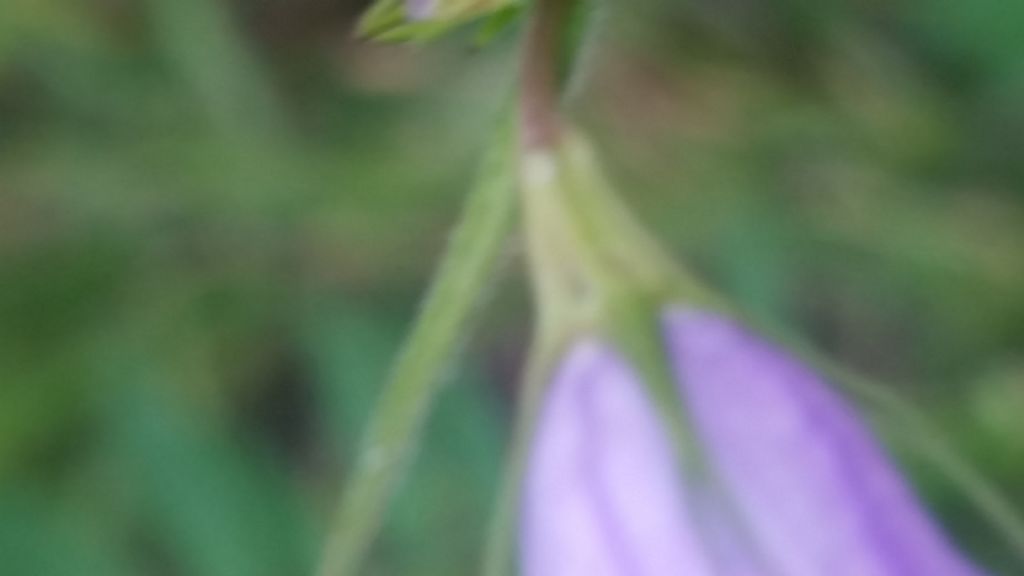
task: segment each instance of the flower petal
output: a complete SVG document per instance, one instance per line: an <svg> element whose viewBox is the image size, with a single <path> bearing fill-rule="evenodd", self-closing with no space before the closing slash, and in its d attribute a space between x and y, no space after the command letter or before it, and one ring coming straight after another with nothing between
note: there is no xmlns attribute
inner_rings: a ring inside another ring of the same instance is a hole
<svg viewBox="0 0 1024 576"><path fill-rule="evenodd" d="M784 576L965 576L981 574L952 548L856 413L813 372L783 352L724 317L697 310L671 310L665 319L669 350L681 391L708 457L749 528L761 554L771 562L774 573Z"/></svg>
<svg viewBox="0 0 1024 576"><path fill-rule="evenodd" d="M689 520L675 453L659 416L634 373L612 350L598 342L580 342L571 350L554 377L535 433L525 481L521 525L521 573L527 576L713 576Z"/></svg>

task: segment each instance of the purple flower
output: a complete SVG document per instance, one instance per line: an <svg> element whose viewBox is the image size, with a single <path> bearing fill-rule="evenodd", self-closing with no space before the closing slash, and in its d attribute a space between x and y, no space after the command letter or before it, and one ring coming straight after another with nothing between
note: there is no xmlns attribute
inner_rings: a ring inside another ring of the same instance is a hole
<svg viewBox="0 0 1024 576"><path fill-rule="evenodd" d="M953 549L853 410L811 370L724 316L691 309L674 309L663 317L668 352L687 423L700 453L680 458L664 418L635 372L615 350L599 340L583 340L572 347L555 374L535 431L522 494L520 573L527 576L977 576L982 573Z"/></svg>

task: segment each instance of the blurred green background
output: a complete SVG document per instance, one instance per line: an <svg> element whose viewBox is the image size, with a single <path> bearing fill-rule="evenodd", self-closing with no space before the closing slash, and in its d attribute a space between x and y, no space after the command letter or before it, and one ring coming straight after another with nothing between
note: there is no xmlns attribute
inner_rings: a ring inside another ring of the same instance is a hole
<svg viewBox="0 0 1024 576"><path fill-rule="evenodd" d="M0 5L0 573L29 576L268 576L309 574L367 414L440 252L514 76L515 29L481 49L470 30L426 47L372 46L352 39L351 29L365 2L333 0L1 0ZM568 104L598 139L616 181L654 231L713 284L762 321L785 328L870 377L895 385L933 418L968 459L1024 510L1024 20L1024 2L993 1L638 0L603 3ZM456 365L366 574L474 574L506 443L530 320L517 248L510 250L508 270ZM1016 575L1005 549L942 475L910 461L916 483L962 543L1000 573Z"/></svg>

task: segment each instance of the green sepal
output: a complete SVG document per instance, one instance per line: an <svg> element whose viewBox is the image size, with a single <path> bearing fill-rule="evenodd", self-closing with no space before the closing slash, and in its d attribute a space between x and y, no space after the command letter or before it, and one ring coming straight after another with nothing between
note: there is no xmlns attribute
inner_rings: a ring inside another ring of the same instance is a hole
<svg viewBox="0 0 1024 576"><path fill-rule="evenodd" d="M661 332L662 311L670 302L685 302L704 308L723 308L722 304L673 261L641 226L614 191L584 136L565 128L555 148L527 151L522 159L521 178L528 248L539 314L505 478L485 560L484 576L509 576L514 564L512 553L520 489L533 432L549 386L558 365L577 342L592 337L616 349L638 375L670 432L683 469L701 475L704 458L686 419L682 401L674 383Z"/></svg>
<svg viewBox="0 0 1024 576"><path fill-rule="evenodd" d="M617 308L648 301L654 309L671 302L685 302L697 307L725 310L726 305L675 262L633 217L632 212L612 189L587 140L581 135L566 128L554 149L527 152L522 161L521 174L528 249L538 303L542 337L549 331L560 332L592 333L604 329Z"/></svg>
<svg viewBox="0 0 1024 576"><path fill-rule="evenodd" d="M515 572L514 550L519 519L518 511L523 478L525 474L533 433L537 425L551 376L574 340L569 333L559 335L551 333L544 337L536 338L529 352L519 399L511 444L504 466L498 498L489 529L480 572L481 576L512 576Z"/></svg>

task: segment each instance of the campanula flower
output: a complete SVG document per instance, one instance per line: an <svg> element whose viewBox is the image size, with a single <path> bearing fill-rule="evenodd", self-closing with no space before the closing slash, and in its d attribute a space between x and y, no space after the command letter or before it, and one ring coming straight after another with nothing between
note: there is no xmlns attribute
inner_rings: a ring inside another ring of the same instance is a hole
<svg viewBox="0 0 1024 576"><path fill-rule="evenodd" d="M711 312L680 308L669 310L663 317L665 343L685 420L689 422L704 464L690 471L678 455L664 419L639 376L614 348L595 339L574 344L554 375L536 429L524 484L521 526L521 573L525 576L973 576L981 574L950 545L856 413L809 368L734 321Z"/></svg>
<svg viewBox="0 0 1024 576"><path fill-rule="evenodd" d="M953 546L852 406L808 365L739 322L727 308L686 282L612 197L584 142L571 134L562 148L547 157L527 158L525 179L531 248L541 309L539 348L554 349L547 373L532 384L538 388L519 492L519 573L523 576L980 576L984 574Z"/></svg>

